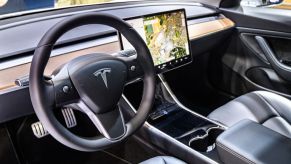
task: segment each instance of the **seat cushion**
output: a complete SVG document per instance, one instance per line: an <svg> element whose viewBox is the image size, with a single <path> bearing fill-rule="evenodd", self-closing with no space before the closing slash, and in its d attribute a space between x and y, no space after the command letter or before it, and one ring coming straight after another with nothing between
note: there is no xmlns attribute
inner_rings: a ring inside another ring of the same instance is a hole
<svg viewBox="0 0 291 164"><path fill-rule="evenodd" d="M168 156L159 156L152 158L142 162L139 164L186 164L186 163L176 158Z"/></svg>
<svg viewBox="0 0 291 164"><path fill-rule="evenodd" d="M264 91L256 91L244 95L239 97L224 105L220 107L208 115L208 119L209 118L218 122L228 127L232 126L242 120L247 119L260 123L265 126L269 128L286 136L291 138L291 101L283 97L273 93Z"/></svg>

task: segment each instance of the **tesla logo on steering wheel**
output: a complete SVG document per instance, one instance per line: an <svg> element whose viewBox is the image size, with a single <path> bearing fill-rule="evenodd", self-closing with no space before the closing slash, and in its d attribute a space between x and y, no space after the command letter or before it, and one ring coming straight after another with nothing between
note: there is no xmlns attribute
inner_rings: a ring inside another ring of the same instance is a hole
<svg viewBox="0 0 291 164"><path fill-rule="evenodd" d="M102 78L104 83L106 87L107 88L108 88L107 77L107 73L110 73L111 72L111 68L104 68L100 69L93 73L95 77L101 76L101 78Z"/></svg>

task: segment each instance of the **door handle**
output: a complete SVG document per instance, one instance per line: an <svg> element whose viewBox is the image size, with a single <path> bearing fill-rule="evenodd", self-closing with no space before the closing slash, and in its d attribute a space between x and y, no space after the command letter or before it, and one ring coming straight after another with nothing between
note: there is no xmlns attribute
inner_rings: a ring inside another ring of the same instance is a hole
<svg viewBox="0 0 291 164"><path fill-rule="evenodd" d="M274 70L278 73L278 75L282 77L284 79L290 82L291 82L291 67L290 67L286 65L281 63L277 58L267 42L263 37L259 36L255 36L255 38L263 52L269 62Z"/></svg>

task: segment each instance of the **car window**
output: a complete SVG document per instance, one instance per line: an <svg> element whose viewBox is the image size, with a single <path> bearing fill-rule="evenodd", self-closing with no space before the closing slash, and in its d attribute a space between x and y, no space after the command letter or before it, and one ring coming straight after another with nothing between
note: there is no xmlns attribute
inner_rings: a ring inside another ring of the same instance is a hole
<svg viewBox="0 0 291 164"><path fill-rule="evenodd" d="M290 5L290 10L291 8L291 0L242 0L241 2L241 6L258 7L274 7L284 5Z"/></svg>
<svg viewBox="0 0 291 164"><path fill-rule="evenodd" d="M31 11L43 9L47 9L62 8L76 6L84 5L88 5L104 3L110 3L126 1L134 1L132 0L0 0L0 15L9 14L13 14L18 12Z"/></svg>

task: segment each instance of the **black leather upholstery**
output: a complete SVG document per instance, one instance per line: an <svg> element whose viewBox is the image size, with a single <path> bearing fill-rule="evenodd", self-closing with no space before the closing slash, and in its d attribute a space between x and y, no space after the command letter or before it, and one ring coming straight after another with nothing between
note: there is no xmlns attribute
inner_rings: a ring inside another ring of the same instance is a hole
<svg viewBox="0 0 291 164"><path fill-rule="evenodd" d="M186 164L186 163L176 158L168 156L159 156L152 158L142 162L139 164Z"/></svg>
<svg viewBox="0 0 291 164"><path fill-rule="evenodd" d="M249 120L243 120L228 129L219 136L216 141L217 149L220 158L224 164L254 164L258 163L271 164L289 164L291 160L290 152L291 152L291 139L259 124Z"/></svg>
<svg viewBox="0 0 291 164"><path fill-rule="evenodd" d="M290 138L291 138L291 101L283 97L273 93L264 91L256 91L244 95L239 97L217 109L208 115L208 118L219 122L229 127L240 121L244 119L248 119L259 123Z"/></svg>

